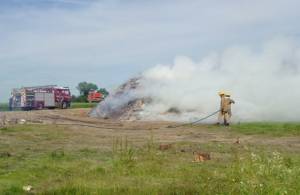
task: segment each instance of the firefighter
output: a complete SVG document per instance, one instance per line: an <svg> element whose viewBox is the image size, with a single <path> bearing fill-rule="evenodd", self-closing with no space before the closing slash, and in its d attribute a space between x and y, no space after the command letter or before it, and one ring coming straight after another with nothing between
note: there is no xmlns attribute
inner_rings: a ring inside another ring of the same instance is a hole
<svg viewBox="0 0 300 195"><path fill-rule="evenodd" d="M231 104L235 104L235 101L230 98L231 95L228 93L225 94L224 105L223 109L224 117L224 125L229 126L230 119L232 115L231 108Z"/></svg>
<svg viewBox="0 0 300 195"><path fill-rule="evenodd" d="M219 124L224 122L225 127L226 126L229 126L230 119L232 115L231 108L231 104L232 104L236 103L229 97L232 96L228 93L222 92L223 91L219 92L219 96L221 97L220 111L218 121L219 119Z"/></svg>
<svg viewBox="0 0 300 195"><path fill-rule="evenodd" d="M218 123L216 124L221 124L224 118L223 114L222 109L224 106L225 96L225 92L223 91L221 91L218 93L221 99L220 104L220 111L218 117Z"/></svg>

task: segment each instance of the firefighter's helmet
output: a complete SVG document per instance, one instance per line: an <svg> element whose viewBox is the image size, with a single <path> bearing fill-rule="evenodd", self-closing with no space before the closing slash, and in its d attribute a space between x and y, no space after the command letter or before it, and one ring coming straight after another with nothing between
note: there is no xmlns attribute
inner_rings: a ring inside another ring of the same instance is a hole
<svg viewBox="0 0 300 195"><path fill-rule="evenodd" d="M219 91L218 95L219 93L219 96L225 95L225 92L223 91Z"/></svg>
<svg viewBox="0 0 300 195"><path fill-rule="evenodd" d="M227 97L230 97L231 95L231 94L227 92L228 93L225 93L226 98Z"/></svg>

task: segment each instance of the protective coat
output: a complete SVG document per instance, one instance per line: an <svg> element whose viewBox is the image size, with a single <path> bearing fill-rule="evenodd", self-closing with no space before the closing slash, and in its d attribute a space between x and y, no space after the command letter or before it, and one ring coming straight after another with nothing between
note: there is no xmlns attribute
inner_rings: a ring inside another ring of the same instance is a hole
<svg viewBox="0 0 300 195"><path fill-rule="evenodd" d="M232 115L231 108L231 104L232 104L236 103L229 97L225 97L224 94L222 97L221 95L220 112L218 117L219 123L223 123L223 121L225 125L228 125L231 117Z"/></svg>

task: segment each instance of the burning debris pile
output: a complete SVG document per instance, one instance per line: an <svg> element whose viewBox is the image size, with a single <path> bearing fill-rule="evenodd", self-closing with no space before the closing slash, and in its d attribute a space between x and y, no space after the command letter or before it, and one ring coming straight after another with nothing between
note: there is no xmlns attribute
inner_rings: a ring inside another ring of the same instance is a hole
<svg viewBox="0 0 300 195"><path fill-rule="evenodd" d="M107 119L122 120L132 121L139 120L150 120L187 121L191 120L191 116L195 116L194 110L190 110L182 109L166 102L158 98L156 93L152 91L149 94L149 80L142 76L140 77L136 77L129 80L116 89L115 92L110 95L103 101L98 104L96 108L94 108L90 114L91 117L95 117ZM159 88L158 85L154 87Z"/></svg>
<svg viewBox="0 0 300 195"><path fill-rule="evenodd" d="M99 103L97 107L91 112L90 116L108 119L125 120L133 121L136 120L178 120L178 116L181 116L183 110L181 110L175 106L164 103L163 102L164 106L159 106L159 110L155 107L159 104L155 93L147 93L147 86L150 86L144 83L150 82L144 77L137 77L129 80L125 83L120 86L113 94L108 96L104 101Z"/></svg>
<svg viewBox="0 0 300 195"><path fill-rule="evenodd" d="M113 119L124 120L140 120L145 104L151 103L151 98L141 97L138 95L141 88L140 80L141 82L141 77L136 77L138 78L133 78L128 81L119 87L113 94L109 96L102 102L100 102L98 106L89 114L93 117L97 117Z"/></svg>

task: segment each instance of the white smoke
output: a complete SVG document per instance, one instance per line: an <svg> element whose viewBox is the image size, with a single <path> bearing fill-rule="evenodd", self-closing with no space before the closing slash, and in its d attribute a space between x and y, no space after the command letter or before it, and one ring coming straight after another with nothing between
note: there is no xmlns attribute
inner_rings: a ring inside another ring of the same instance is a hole
<svg viewBox="0 0 300 195"><path fill-rule="evenodd" d="M158 65L148 70L143 73L142 88L138 94L142 97L150 97L154 100L144 108L144 119L166 119L163 113L171 107L175 107L184 112L176 118L167 118L173 120L191 120L191 117L200 117L211 113L219 109L219 98L217 94L219 90L224 90L231 93L233 98L236 102L233 106L233 121L300 121L300 48L293 40L284 38L278 38L265 43L259 48L252 48L237 46L229 48L220 53L213 53L197 62L187 57L182 56L176 58L173 65Z"/></svg>
<svg viewBox="0 0 300 195"><path fill-rule="evenodd" d="M213 53L197 62L187 57L177 57L172 65L158 65L146 71L139 77L128 82L124 86L120 88L118 93L109 97L105 101L100 103L96 109L90 115L101 117L119 115L126 113L132 114L143 120L164 120L191 121L203 117L212 113L219 109L220 99L218 96L218 91L223 90L232 94L232 98L237 103L233 105L233 121L300 121L300 92L299 88L300 84L300 48L293 39L279 38L264 43L260 48L252 48L237 46L229 48L220 53ZM145 103L142 109L137 108L131 103L139 99L143 100L144 98L152 100ZM216 116L205 121L210 122L216 121Z"/></svg>

